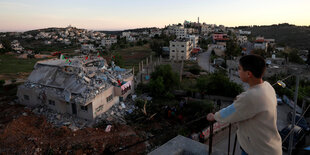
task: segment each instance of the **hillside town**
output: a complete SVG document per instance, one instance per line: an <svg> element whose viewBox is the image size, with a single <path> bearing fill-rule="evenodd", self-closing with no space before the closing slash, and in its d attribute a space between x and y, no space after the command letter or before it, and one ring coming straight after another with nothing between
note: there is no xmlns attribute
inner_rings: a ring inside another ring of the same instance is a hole
<svg viewBox="0 0 310 155"><path fill-rule="evenodd" d="M289 149L286 130L290 130L292 113L296 112L296 129L298 133L294 134L293 150L301 154L309 153L305 148L310 145L309 129L310 113L308 109L310 104L310 58L309 49L300 49L281 44L274 38L257 35L240 27L228 27L221 25L201 23L199 17L195 22L186 20L182 23L170 24L162 28L142 28L119 31L96 31L77 28L70 25L64 28L47 28L22 32L0 32L0 64L2 68L0 74L1 103L0 128L0 153L9 154L167 154L207 154L213 148L213 154L227 154L226 149L235 147L237 154L242 150L232 144L236 133L236 124L209 123L206 119L206 114L228 107L237 95L249 89L249 86L241 81L238 72L239 60L242 56L255 54L264 57L267 67L263 79L273 85L277 95L277 128L282 139L283 154L287 153ZM295 80L299 83L296 93ZM8 64L14 62L14 67Z"/></svg>

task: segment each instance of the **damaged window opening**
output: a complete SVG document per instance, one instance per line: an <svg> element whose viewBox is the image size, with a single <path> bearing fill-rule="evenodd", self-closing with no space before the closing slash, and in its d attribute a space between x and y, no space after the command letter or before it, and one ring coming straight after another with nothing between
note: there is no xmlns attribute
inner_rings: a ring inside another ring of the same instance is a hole
<svg viewBox="0 0 310 155"><path fill-rule="evenodd" d="M113 94L112 94L106 98L107 103L111 101L113 98Z"/></svg>
<svg viewBox="0 0 310 155"><path fill-rule="evenodd" d="M96 112L99 112L103 109L103 105L100 105L100 106L96 108Z"/></svg>
<svg viewBox="0 0 310 155"><path fill-rule="evenodd" d="M88 107L86 106L80 106L81 108L81 110L88 111Z"/></svg>
<svg viewBox="0 0 310 155"><path fill-rule="evenodd" d="M48 100L49 105L51 105L55 106L55 101L51 100Z"/></svg>
<svg viewBox="0 0 310 155"><path fill-rule="evenodd" d="M26 100L30 100L28 95L24 95L24 99Z"/></svg>
<svg viewBox="0 0 310 155"><path fill-rule="evenodd" d="M126 94L128 91L129 90L131 90L131 85L128 86L130 87L128 87L123 90L122 91L122 95Z"/></svg>

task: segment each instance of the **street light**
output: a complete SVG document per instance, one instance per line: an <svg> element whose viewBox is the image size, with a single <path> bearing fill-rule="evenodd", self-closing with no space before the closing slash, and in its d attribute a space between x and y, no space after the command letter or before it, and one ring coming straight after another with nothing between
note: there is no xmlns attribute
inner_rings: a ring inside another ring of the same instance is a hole
<svg viewBox="0 0 310 155"><path fill-rule="evenodd" d="M287 87L286 86L286 85L283 81L279 80L278 79L277 84L283 88Z"/></svg>
<svg viewBox="0 0 310 155"><path fill-rule="evenodd" d="M300 76L296 75L296 85L294 97L294 104L293 113L292 124L291 122L292 126L292 129L294 129L295 125L296 109L297 101L298 97L299 81L299 77ZM293 141L294 131L293 134L290 134L289 145L288 151L289 155L293 154L292 153L292 149ZM283 81L279 80L278 79L277 84L283 88L287 87L286 86L286 85Z"/></svg>

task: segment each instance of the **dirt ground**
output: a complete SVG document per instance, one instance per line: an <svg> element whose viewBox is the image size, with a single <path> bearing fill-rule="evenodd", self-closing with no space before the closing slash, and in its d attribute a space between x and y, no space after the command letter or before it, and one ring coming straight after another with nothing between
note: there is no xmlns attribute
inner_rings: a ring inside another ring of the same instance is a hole
<svg viewBox="0 0 310 155"><path fill-rule="evenodd" d="M106 133L104 128L85 128L74 132L65 126L58 128L54 127L49 123L46 120L43 116L36 116L29 110L20 105L10 105L3 102L0 106L0 154L145 154L146 147L145 143L141 143L126 150L118 151L127 146L134 144L144 139L138 136L137 131L126 125L112 125L112 130Z"/></svg>

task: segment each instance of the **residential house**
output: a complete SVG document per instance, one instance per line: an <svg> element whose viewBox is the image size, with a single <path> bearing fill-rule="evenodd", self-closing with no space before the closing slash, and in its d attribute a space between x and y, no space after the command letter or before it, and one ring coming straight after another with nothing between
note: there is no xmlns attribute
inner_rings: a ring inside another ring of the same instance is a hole
<svg viewBox="0 0 310 155"><path fill-rule="evenodd" d="M242 35L238 35L240 36L237 36L237 41L239 45L243 45L243 44L247 43L247 36Z"/></svg>
<svg viewBox="0 0 310 155"><path fill-rule="evenodd" d="M199 37L195 35L189 35L189 39L192 43L193 44L193 48L197 48L198 46Z"/></svg>
<svg viewBox="0 0 310 155"><path fill-rule="evenodd" d="M251 31L247 31L239 30L239 34L242 35L250 35L251 33Z"/></svg>
<svg viewBox="0 0 310 155"><path fill-rule="evenodd" d="M93 44L83 44L82 43L81 48L82 53L86 53L95 52L95 48Z"/></svg>
<svg viewBox="0 0 310 155"><path fill-rule="evenodd" d="M212 35L213 43L222 42L227 42L229 40L229 36L227 34L221 33L215 33L213 34Z"/></svg>
<svg viewBox="0 0 310 155"><path fill-rule="evenodd" d="M255 41L254 42L254 49L260 49L266 51L267 51L267 47L268 45L264 38L262 37L257 37Z"/></svg>
<svg viewBox="0 0 310 155"><path fill-rule="evenodd" d="M26 82L18 87L17 95L20 103L24 105L34 107L32 106L44 105L57 112L62 113L67 113L77 117L93 121L98 116L105 112L116 103L126 99L128 95L133 93L134 80L132 70L123 69L113 64L109 67L105 59L94 56L87 59L83 56L69 59L69 63L67 60L55 59L41 61L37 62L28 78Z"/></svg>
<svg viewBox="0 0 310 155"><path fill-rule="evenodd" d="M187 37L187 29L181 26L177 27L175 30L175 34L177 38L178 39L182 39Z"/></svg>
<svg viewBox="0 0 310 155"><path fill-rule="evenodd" d="M193 46L192 42L188 39L176 39L178 40L170 41L170 45L169 50L170 48L170 54L169 56L170 60L188 60L190 58L190 54L193 48Z"/></svg>

